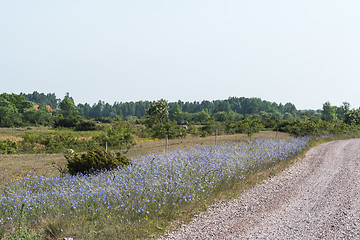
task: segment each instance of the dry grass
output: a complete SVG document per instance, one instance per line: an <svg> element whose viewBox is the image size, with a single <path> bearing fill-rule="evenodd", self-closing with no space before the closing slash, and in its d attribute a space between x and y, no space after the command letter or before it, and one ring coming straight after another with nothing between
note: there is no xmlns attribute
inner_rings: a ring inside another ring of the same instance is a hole
<svg viewBox="0 0 360 240"><path fill-rule="evenodd" d="M0 141L9 140L16 142L18 142L22 140L23 138L19 136L15 135L4 134L0 134Z"/></svg>
<svg viewBox="0 0 360 240"><path fill-rule="evenodd" d="M66 160L61 152L57 154L28 154L6 155L0 155L0 184L1 184L8 180L13 179L13 180L22 179L29 175L53 176L57 176L61 173L56 169L60 166L65 168ZM130 149L127 155L131 158L157 152L165 152L165 140L160 140L138 141L137 145ZM168 150L179 148L189 148L197 146L213 144L215 143L215 136L211 136L203 138L188 136L187 138L170 140L168 142ZM226 142L247 140L250 138L245 134L236 134L234 135L225 135L217 136L217 142L220 143ZM253 135L251 139L260 138L275 138L282 139L290 137L285 133L278 133L270 131L265 131Z"/></svg>
<svg viewBox="0 0 360 240"><path fill-rule="evenodd" d="M65 159L62 154L19 154L17 155L0 155L0 184L6 181L11 179L15 180L22 179L28 176L29 174L32 175L37 174L35 175L55 176L59 175L59 172L53 164L54 163L62 165L65 165Z"/></svg>

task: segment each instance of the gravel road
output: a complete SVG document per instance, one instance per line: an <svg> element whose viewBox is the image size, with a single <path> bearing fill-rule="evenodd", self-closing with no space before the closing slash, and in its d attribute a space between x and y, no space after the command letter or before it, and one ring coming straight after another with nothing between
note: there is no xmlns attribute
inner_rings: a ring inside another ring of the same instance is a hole
<svg viewBox="0 0 360 240"><path fill-rule="evenodd" d="M360 139L347 140L331 142L320 145L310 150L303 159L279 175L259 184L242 194L240 198L220 203L209 208L207 212L201 214L192 222L183 226L173 233L165 235L160 239L360 239Z"/></svg>

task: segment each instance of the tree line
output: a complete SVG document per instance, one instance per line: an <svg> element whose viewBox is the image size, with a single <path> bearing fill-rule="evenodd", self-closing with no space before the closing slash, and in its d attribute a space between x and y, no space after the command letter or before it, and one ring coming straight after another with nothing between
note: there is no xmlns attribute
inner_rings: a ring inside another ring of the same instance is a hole
<svg viewBox="0 0 360 240"><path fill-rule="evenodd" d="M293 103L279 104L263 100L259 98L232 97L225 100L217 100L211 101L205 100L200 102L196 101L192 102L184 102L180 100L176 102L168 102L170 109L180 108L181 112L192 114L204 111L211 115L220 112L232 112L243 115L260 113L261 111L278 115L283 115L288 114L293 116L298 113L298 111ZM121 102L115 102L113 105L100 100L96 103L91 105L87 103L81 103L76 106L79 115L93 118L106 117L115 118L119 116L126 119L143 118L146 114L146 108L147 110L154 101ZM38 104L51 106L52 109L56 109L60 107L61 100L53 93L46 94L35 91L29 94L21 93L20 95L24 96L26 100ZM67 94L66 96L74 102L74 99Z"/></svg>
<svg viewBox="0 0 360 240"><path fill-rule="evenodd" d="M13 94L4 93L0 95L0 127L14 127L32 125L44 125L58 127L70 127L80 130L95 130L95 122L110 122L118 118L131 121L155 129L159 128L159 123L163 124L186 125L202 125L210 134L213 128L219 128L219 122L224 126L220 128L229 130L241 121L257 121L266 129L275 129L280 121L308 120L315 121L338 122L356 125L360 125L360 109L350 109L350 103L344 102L342 106L333 106L328 102L324 103L322 109L314 110L297 110L293 103L280 104L274 103L257 98L233 97L223 100L192 102L168 102L164 100L154 101L122 102L116 102L112 105L101 101L92 105L87 103L76 105L74 99L67 93L63 99L58 99L54 93L45 94L36 92L29 94ZM166 108L166 120L151 122L154 106ZM157 132L164 132L162 128Z"/></svg>
<svg viewBox="0 0 360 240"><path fill-rule="evenodd" d="M68 148L75 148L79 150L86 150L99 145L117 149L126 149L135 144L134 136L141 138L182 138L189 134L202 137L213 135L244 133L250 136L254 133L264 130L271 130L287 132L294 136L311 135L315 136L328 135L356 134L360 132L360 109L351 109L350 104L345 102L341 107L333 106L328 102L324 103L322 109L316 110L297 110L293 104L289 103L285 105L267 102L257 98L231 98L224 100L193 102L176 102L170 103L165 100L123 103L106 104L100 101L89 108L89 113L98 111L103 114L91 115L82 113L82 107L86 105L75 105L74 99L67 93L62 100L56 98L54 94L40 94L36 93L32 95L2 93L0 97L0 127L16 127L49 126L55 128L67 128L75 130L74 134L60 131L53 133L36 133L24 132L21 142L0 141L0 153L13 153L21 150L30 152L45 150L55 152ZM125 109L132 105L131 115L121 115L115 111L116 107ZM76 135L75 131L93 131L91 138L85 139ZM54 98L57 102L53 109L47 103L53 102ZM106 109L113 111L113 115L104 115Z"/></svg>

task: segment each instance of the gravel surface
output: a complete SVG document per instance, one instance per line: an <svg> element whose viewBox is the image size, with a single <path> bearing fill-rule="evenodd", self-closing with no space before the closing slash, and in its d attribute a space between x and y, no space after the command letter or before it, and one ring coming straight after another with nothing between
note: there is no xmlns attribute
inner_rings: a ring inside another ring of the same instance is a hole
<svg viewBox="0 0 360 240"><path fill-rule="evenodd" d="M209 208L207 212L201 214L192 222L183 226L175 232L165 235L160 239L360 239L360 139L330 142L320 145L310 150L302 160L280 174L250 189L242 194L240 198L220 203Z"/></svg>

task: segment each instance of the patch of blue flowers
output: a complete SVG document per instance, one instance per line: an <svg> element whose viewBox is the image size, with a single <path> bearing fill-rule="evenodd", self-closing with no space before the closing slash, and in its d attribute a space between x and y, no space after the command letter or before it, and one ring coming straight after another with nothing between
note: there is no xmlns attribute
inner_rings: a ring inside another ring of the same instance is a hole
<svg viewBox="0 0 360 240"><path fill-rule="evenodd" d="M30 177L20 181L11 180L0 186L0 226L15 226L22 205L24 203L28 225L35 226L43 219L53 219L65 216L86 216L89 220L91 216L115 216L121 221L129 225L134 222L143 220L150 216L161 216L175 210L185 204L195 201L205 201L214 189L230 179L242 179L247 170L274 164L279 161L292 157L304 149L309 143L308 137L294 139L276 140L258 140L197 147L189 149L180 149L164 154L153 154L132 160L134 164L110 171L104 172L94 175L66 175L62 177L49 178L39 177Z"/></svg>

